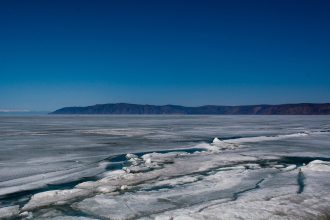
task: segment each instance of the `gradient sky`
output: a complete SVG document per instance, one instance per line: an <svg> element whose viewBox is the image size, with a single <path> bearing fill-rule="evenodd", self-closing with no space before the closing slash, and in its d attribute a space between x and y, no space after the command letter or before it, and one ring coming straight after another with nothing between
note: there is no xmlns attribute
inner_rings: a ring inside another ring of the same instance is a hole
<svg viewBox="0 0 330 220"><path fill-rule="evenodd" d="M330 102L330 1L310 0L185 0L89 0L39 0L0 0L0 109L15 108L37 110L52 110L65 106L80 106L101 103L123 102L157 104L179 104L193 106L207 104L229 105L250 104L268 104L310 102Z"/></svg>

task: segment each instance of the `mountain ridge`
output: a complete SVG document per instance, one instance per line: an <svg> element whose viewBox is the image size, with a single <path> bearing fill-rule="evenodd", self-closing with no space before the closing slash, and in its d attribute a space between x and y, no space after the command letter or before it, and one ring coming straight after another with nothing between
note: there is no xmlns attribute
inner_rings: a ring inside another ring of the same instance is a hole
<svg viewBox="0 0 330 220"><path fill-rule="evenodd" d="M56 110L49 114L153 114L157 115L161 114L178 115L330 115L330 103L305 103L287 104L271 105L267 104L253 105L240 105L236 106L216 105L206 105L194 107L190 107L178 105L157 105L141 104L119 103L110 103L108 104L99 104L83 107L66 107Z"/></svg>

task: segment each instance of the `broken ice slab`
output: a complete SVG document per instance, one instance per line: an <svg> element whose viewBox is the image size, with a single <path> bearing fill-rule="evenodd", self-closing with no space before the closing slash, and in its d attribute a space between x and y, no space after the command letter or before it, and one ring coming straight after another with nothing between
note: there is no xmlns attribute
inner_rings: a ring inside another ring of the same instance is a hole
<svg viewBox="0 0 330 220"><path fill-rule="evenodd" d="M52 205L62 205L67 203L80 197L85 197L91 194L91 191L82 189L72 189L68 190L59 190L47 191L43 192L33 195L29 202L22 208L22 211L27 211L47 206Z"/></svg>
<svg viewBox="0 0 330 220"><path fill-rule="evenodd" d="M19 213L19 207L17 204L16 206L12 206L0 208L0 219L6 219L18 217Z"/></svg>

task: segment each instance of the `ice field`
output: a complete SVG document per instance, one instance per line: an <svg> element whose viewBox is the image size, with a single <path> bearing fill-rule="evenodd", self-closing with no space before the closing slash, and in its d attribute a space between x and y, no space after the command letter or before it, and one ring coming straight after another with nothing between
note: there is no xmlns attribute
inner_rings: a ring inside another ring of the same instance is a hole
<svg viewBox="0 0 330 220"><path fill-rule="evenodd" d="M121 116L111 115L79 116L42 115L38 116L0 116L0 219L82 219L143 219L147 220L222 219L328 219L330 215L330 116L324 116Z"/></svg>

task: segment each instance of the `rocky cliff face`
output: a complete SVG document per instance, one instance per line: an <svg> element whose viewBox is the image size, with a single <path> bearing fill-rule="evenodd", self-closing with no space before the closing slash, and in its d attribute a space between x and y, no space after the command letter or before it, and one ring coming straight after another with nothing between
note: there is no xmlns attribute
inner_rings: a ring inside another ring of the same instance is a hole
<svg viewBox="0 0 330 220"><path fill-rule="evenodd" d="M330 115L330 103L322 104L312 104L308 103L296 104L270 105L260 105L238 106L221 106L209 105L197 107L189 107L174 105L165 105L161 106L153 105L144 105L121 103L115 104L101 104L84 107L67 107L59 109L50 114L176 114L199 115L203 114L212 115Z"/></svg>

